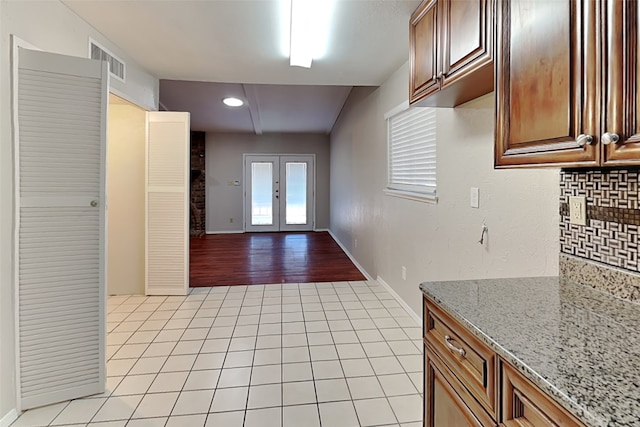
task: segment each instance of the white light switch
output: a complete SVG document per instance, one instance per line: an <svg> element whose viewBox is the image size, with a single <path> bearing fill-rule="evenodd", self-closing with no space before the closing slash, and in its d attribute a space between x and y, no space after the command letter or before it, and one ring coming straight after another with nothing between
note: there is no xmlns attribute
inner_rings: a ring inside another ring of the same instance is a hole
<svg viewBox="0 0 640 427"><path fill-rule="evenodd" d="M471 187L470 192L470 206L473 208L479 208L479 188L475 187Z"/></svg>

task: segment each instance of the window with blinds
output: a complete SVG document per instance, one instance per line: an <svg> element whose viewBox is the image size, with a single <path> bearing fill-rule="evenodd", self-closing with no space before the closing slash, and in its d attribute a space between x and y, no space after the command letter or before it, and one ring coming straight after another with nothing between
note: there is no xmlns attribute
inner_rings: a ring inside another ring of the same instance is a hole
<svg viewBox="0 0 640 427"><path fill-rule="evenodd" d="M388 118L388 191L413 198L436 200L436 112L435 108L412 107L395 114Z"/></svg>

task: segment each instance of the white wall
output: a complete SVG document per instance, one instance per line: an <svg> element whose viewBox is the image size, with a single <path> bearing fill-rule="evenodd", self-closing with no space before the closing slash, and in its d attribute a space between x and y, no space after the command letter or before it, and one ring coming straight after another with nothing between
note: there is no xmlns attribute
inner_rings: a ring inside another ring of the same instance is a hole
<svg viewBox="0 0 640 427"><path fill-rule="evenodd" d="M88 37L90 36L127 62L127 84L113 80L113 88L125 98L148 109L157 109L158 95L158 80L138 67L131 58L126 55L116 46L112 44L69 9L57 0L35 1L0 0L0 421L16 406L15 385L13 286L12 280L13 260L13 186L10 65L11 45L10 35L14 34L25 41L43 50L82 57L88 57Z"/></svg>
<svg viewBox="0 0 640 427"><path fill-rule="evenodd" d="M146 111L136 106L118 100L110 102L108 124L107 180L108 216L108 254L107 291L109 295L144 294L145 274L145 156L146 130ZM113 94L110 99L114 99Z"/></svg>
<svg viewBox="0 0 640 427"><path fill-rule="evenodd" d="M422 281L503 277L556 275L558 270L558 210L559 170L493 170L493 93L454 109L437 109L437 180L439 200L437 204L428 204L385 195L387 154L385 113L408 98L408 67L405 63L380 89L354 89L331 134L331 230L349 250L372 277L382 277L418 315L422 312L418 286ZM480 209L474 209L469 206L470 187L480 187ZM487 243L482 247L478 242L483 221L489 226ZM401 266L407 268L407 281L401 279Z"/></svg>
<svg viewBox="0 0 640 427"><path fill-rule="evenodd" d="M206 232L241 231L243 227L243 186L229 186L227 182L237 180L243 185L243 154L316 154L316 229L327 229L329 225L329 136L322 134L268 134L260 135L250 134L206 133ZM233 217L233 223L228 222Z"/></svg>

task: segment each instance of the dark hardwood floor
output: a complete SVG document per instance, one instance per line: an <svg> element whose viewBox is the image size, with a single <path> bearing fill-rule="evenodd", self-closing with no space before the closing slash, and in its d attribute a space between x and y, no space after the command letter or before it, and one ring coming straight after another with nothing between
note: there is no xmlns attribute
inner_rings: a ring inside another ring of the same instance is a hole
<svg viewBox="0 0 640 427"><path fill-rule="evenodd" d="M200 287L227 285L349 281L367 280L327 232L283 232L281 233L254 233L207 235L203 237L192 237L190 244L190 287Z"/></svg>

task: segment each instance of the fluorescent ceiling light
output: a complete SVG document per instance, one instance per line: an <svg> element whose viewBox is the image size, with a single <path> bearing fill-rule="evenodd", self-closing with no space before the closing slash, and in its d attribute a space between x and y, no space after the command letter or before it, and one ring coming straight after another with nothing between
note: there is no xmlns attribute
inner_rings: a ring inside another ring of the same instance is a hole
<svg viewBox="0 0 640 427"><path fill-rule="evenodd" d="M224 98L222 102L226 105L230 107L239 107L243 105L244 103L242 100L234 97L226 97L228 98Z"/></svg>
<svg viewBox="0 0 640 427"><path fill-rule="evenodd" d="M289 54L291 66L297 66L306 68L310 68L313 59L317 59L324 55L328 42L330 26L330 20L334 4L334 0L290 0L291 4L290 13L290 50Z"/></svg>

